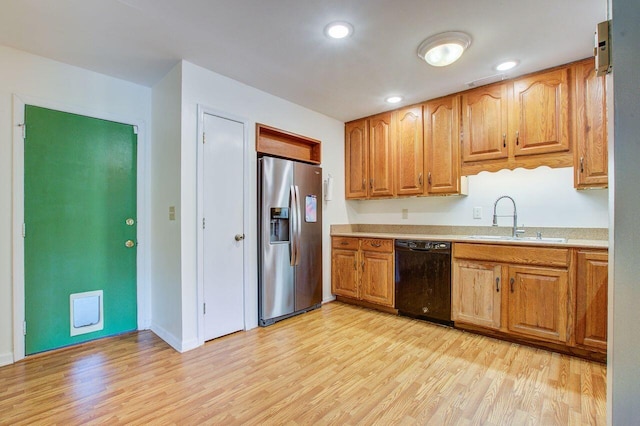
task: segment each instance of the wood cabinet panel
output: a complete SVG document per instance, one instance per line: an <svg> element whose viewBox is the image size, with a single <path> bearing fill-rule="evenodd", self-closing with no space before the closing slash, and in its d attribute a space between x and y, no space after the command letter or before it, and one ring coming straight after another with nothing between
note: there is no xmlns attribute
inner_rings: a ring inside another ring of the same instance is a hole
<svg viewBox="0 0 640 426"><path fill-rule="evenodd" d="M454 261L453 267L452 298L452 320L481 326L492 329L501 329L501 266L494 263L485 263L469 261Z"/></svg>
<svg viewBox="0 0 640 426"><path fill-rule="evenodd" d="M332 291L336 295L355 300L362 300L378 305L393 308L395 299L394 282L394 263L393 240L387 239L340 237L332 237L332 269L331 273Z"/></svg>
<svg viewBox="0 0 640 426"><path fill-rule="evenodd" d="M366 301L382 305L393 307L395 298L393 268L394 263L393 258L393 254L367 251L362 251L362 276L361 285L362 283L361 295L362 299Z"/></svg>
<svg viewBox="0 0 640 426"><path fill-rule="evenodd" d="M346 124L345 129L345 198L349 199L358 198L364 198L367 196L368 166L368 135L367 137L368 126L367 119L363 119Z"/></svg>
<svg viewBox="0 0 640 426"><path fill-rule="evenodd" d="M507 245L457 243L454 246L453 257L461 258L488 261L512 263L531 265L566 267L570 264L570 254L569 249L563 248L539 247Z"/></svg>
<svg viewBox="0 0 640 426"><path fill-rule="evenodd" d="M556 70L537 74L515 80L513 84L513 103L511 109L510 123L514 142L514 155L519 156L564 151L568 151L570 147L569 122L569 92L568 88L569 74L569 68L562 68Z"/></svg>
<svg viewBox="0 0 640 426"><path fill-rule="evenodd" d="M576 344L597 350L606 353L607 345L607 323L608 301L608 253L604 251L578 251L577 256L576 291Z"/></svg>
<svg viewBox="0 0 640 426"><path fill-rule="evenodd" d="M459 152L460 136L460 127L459 123L460 109L459 96L455 95L425 103L423 107L424 113L424 137L426 174L427 182L425 188L425 193L432 194L454 194L460 192L460 156Z"/></svg>
<svg viewBox="0 0 640 426"><path fill-rule="evenodd" d="M507 139L508 125L508 98L507 83L480 88L466 92L462 96L462 125L463 133L461 145L462 149L462 161L467 162L498 159L506 159L508 155Z"/></svg>
<svg viewBox="0 0 640 426"><path fill-rule="evenodd" d="M423 179L424 167L423 144L423 115L421 106L414 106L398 110L396 114L396 131L397 135L395 141L396 149L395 195L419 195L423 193Z"/></svg>
<svg viewBox="0 0 640 426"><path fill-rule="evenodd" d="M332 252L332 292L337 295L355 298L359 298L358 273L358 250L335 249L335 247Z"/></svg>
<svg viewBox="0 0 640 426"><path fill-rule="evenodd" d="M393 160L392 131L392 112L377 115L369 118L369 126L368 130L369 144L368 175L369 173L369 197L384 197L393 195Z"/></svg>
<svg viewBox="0 0 640 426"><path fill-rule="evenodd" d="M548 341L567 343L568 295L568 272L564 270L510 266L509 270L508 315L508 331Z"/></svg>
<svg viewBox="0 0 640 426"><path fill-rule="evenodd" d="M595 67L593 59L579 63L575 67L575 141L576 139L574 170L576 188L606 187L608 183L607 121L606 112L606 84L604 76L600 77L595 75Z"/></svg>

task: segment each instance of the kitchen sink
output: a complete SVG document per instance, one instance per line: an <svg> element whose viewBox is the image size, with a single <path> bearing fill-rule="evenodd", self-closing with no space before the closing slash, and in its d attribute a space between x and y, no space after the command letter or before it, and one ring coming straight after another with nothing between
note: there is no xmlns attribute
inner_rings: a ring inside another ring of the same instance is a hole
<svg viewBox="0 0 640 426"><path fill-rule="evenodd" d="M566 238L551 237L521 237L503 236L481 235L472 235L467 238L481 240L508 241L518 241L540 243L564 243L568 242Z"/></svg>

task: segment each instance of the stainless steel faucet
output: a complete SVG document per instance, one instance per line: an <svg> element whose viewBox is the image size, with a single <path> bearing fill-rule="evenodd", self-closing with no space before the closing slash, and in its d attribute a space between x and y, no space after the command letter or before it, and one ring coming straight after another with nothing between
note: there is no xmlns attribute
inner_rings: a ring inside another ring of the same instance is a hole
<svg viewBox="0 0 640 426"><path fill-rule="evenodd" d="M515 201L512 197L505 195L498 197L494 204L493 215L493 221L492 226L498 226L497 219L499 217L507 217L512 216L513 218L512 237L515 238L526 231L517 228L517 210ZM513 204L513 215L497 215L496 211L498 202L505 198L510 199Z"/></svg>

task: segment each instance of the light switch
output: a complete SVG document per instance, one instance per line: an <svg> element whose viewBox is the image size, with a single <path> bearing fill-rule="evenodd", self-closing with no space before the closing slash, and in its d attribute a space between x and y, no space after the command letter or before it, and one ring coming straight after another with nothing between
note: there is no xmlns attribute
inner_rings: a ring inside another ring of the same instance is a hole
<svg viewBox="0 0 640 426"><path fill-rule="evenodd" d="M473 210L473 219L482 219L482 207L474 207Z"/></svg>
<svg viewBox="0 0 640 426"><path fill-rule="evenodd" d="M176 219L176 211L175 206L169 206L169 220L171 221L175 221Z"/></svg>

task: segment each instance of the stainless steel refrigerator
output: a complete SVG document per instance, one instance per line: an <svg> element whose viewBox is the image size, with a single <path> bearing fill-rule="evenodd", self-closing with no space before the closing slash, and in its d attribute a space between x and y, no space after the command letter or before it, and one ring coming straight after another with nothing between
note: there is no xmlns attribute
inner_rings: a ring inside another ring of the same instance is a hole
<svg viewBox="0 0 640 426"><path fill-rule="evenodd" d="M298 162L270 157L262 157L258 159L259 251L259 325L266 326L285 318L319 307L322 299L322 177L321 167Z"/></svg>

